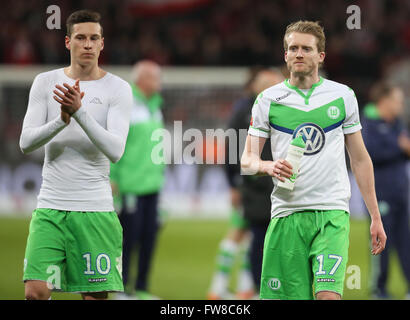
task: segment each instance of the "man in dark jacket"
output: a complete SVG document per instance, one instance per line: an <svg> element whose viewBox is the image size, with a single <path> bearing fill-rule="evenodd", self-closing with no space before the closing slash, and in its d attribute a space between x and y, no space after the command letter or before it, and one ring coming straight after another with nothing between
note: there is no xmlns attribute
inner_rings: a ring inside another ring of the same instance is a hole
<svg viewBox="0 0 410 320"><path fill-rule="evenodd" d="M410 283L410 254L409 250L410 240L408 203L409 183L406 172L406 167L410 154L410 139L404 123L399 118L403 111L404 101L404 94L400 88L384 83L377 83L371 91L371 98L373 102L365 106L362 119L363 137L368 151L373 161L374 167L376 192L384 226L388 239L385 250L380 255L372 258L373 294L380 299L390 297L386 291L386 283L388 272L389 255L392 247L396 249L401 266L408 283Z"/></svg>
<svg viewBox="0 0 410 320"><path fill-rule="evenodd" d="M244 258L238 276L237 299L251 299L259 289L262 260L263 243L266 230L270 220L270 211L271 205L270 196L273 186L272 178L268 176L263 177L247 176L241 176L239 160L243 150L240 150L240 146L244 146L246 132L242 137L238 130L248 130L251 117L251 110L257 95L263 90L284 80L282 73L276 70L268 69L262 69L255 72L250 78L247 85L247 94L242 98L236 101L233 106L233 112L227 127L235 130L237 142L235 148L226 144L226 163L225 168L230 187L232 210L229 229L227 234L220 244L217 259L216 268L208 295L208 299L223 299L229 297L227 289L234 263L236 254L242 253ZM266 160L273 159L268 143L262 153L262 158ZM248 239L251 234L250 248L240 249L244 242ZM229 156L236 152L237 163L229 163Z"/></svg>

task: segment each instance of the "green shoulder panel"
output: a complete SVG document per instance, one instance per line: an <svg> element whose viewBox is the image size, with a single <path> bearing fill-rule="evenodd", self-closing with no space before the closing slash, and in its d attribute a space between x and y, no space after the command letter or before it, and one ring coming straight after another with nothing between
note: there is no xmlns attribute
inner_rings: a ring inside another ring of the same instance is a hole
<svg viewBox="0 0 410 320"><path fill-rule="evenodd" d="M324 105L309 111L300 110L286 105L278 104L274 102L271 103L269 113L269 120L271 125L288 129L293 131L298 126L303 123L312 122L318 125L322 128L325 129L338 123L344 120L346 116L346 112L345 108L344 99L341 97Z"/></svg>

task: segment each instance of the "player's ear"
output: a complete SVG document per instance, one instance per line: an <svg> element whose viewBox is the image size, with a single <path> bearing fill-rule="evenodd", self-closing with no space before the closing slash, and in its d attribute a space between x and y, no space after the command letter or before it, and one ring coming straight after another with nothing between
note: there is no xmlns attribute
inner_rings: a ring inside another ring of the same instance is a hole
<svg viewBox="0 0 410 320"><path fill-rule="evenodd" d="M285 50L284 55L284 59L286 63L287 61L287 50Z"/></svg>
<svg viewBox="0 0 410 320"><path fill-rule="evenodd" d="M102 37L101 40L101 52L104 48L104 37Z"/></svg>
<svg viewBox="0 0 410 320"><path fill-rule="evenodd" d="M325 58L325 52L319 52L319 62L322 63L323 63L323 62Z"/></svg>
<svg viewBox="0 0 410 320"><path fill-rule="evenodd" d="M71 49L70 42L70 37L66 36L65 37L65 47L69 50Z"/></svg>

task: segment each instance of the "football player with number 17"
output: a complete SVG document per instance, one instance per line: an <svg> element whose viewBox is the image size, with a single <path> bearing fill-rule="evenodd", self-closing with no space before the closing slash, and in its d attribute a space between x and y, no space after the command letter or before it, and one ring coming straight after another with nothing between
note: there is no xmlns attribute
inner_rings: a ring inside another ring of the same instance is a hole
<svg viewBox="0 0 410 320"><path fill-rule="evenodd" d="M319 68L325 58L325 37L323 29L317 22L299 21L288 25L284 37L284 58L290 73L290 78L263 91L257 98L252 109L252 118L241 163L242 174L271 175L275 184L272 193L271 219L265 239L260 291L261 299L342 299L349 244L349 209L350 187L345 156L345 146L348 152L352 169L371 218L370 232L372 243L372 254L379 254L385 248L386 238L375 194L373 166L362 139L357 100L353 91L347 86L319 76ZM293 172L291 164L285 160L290 143L301 136L304 149L298 172ZM268 137L271 141L273 161L262 161L259 154ZM279 187L277 182L290 178L294 185L292 190Z"/></svg>

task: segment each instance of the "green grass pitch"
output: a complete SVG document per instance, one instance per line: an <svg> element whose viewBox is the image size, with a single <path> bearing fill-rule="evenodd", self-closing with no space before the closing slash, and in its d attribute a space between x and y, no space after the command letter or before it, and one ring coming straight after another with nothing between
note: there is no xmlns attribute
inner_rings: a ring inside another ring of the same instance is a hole
<svg viewBox="0 0 410 320"><path fill-rule="evenodd" d="M185 299L205 299L207 291L214 268L215 256L219 242L227 231L228 222L224 220L180 220L172 219L165 222L160 230L150 276L150 285L151 293L161 298L174 300ZM22 282L23 262L25 246L28 231L29 219L2 217L0 221L0 300L17 299L24 299L24 287ZM356 289L349 289L345 283L344 299L370 299L368 287L370 255L369 248L369 225L367 221L351 219L350 245L348 267L352 265L358 266L360 271L360 279L357 273L346 274L346 283L349 276L355 276ZM407 285L394 253L389 273L388 290L395 299L402 299L406 293ZM53 293L52 298L57 300L64 299L80 299L79 294ZM131 280L135 275L135 271L130 271ZM135 270L136 262L130 270Z"/></svg>

